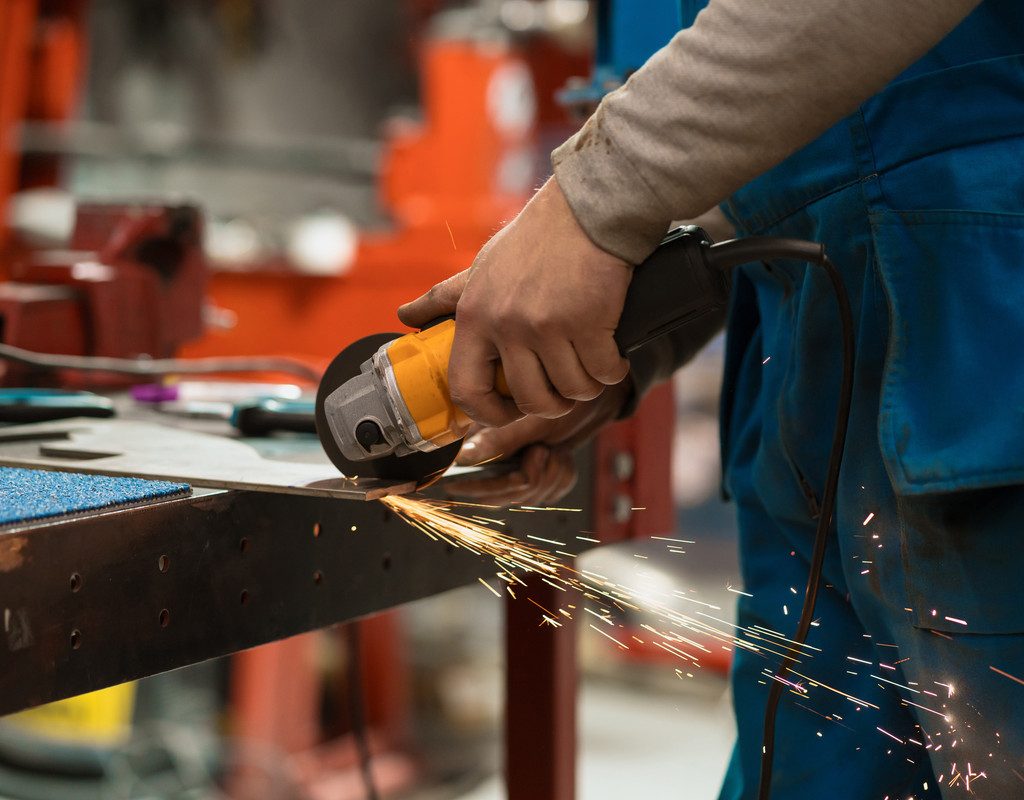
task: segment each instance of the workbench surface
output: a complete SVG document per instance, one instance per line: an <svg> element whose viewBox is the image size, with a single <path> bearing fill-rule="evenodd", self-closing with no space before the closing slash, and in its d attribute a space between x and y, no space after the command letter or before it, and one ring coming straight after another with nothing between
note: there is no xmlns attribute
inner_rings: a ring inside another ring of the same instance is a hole
<svg viewBox="0 0 1024 800"><path fill-rule="evenodd" d="M0 528L0 612L3 622L0 650L0 715L165 671L356 618L470 583L496 572L492 561L428 538L378 502L291 494L195 488L191 495ZM517 524L529 524L531 533L577 532L589 522L588 514L512 514L507 531ZM289 444L278 442L278 457L288 459Z"/></svg>

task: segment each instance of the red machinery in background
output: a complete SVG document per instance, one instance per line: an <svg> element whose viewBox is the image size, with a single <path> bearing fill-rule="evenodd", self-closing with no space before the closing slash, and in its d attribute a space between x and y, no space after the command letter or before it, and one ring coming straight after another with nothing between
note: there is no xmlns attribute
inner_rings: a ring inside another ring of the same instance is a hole
<svg viewBox="0 0 1024 800"><path fill-rule="evenodd" d="M0 342L27 350L72 355L163 358L173 356L184 343L202 335L206 264L202 249L201 216L195 207L183 206L79 204L70 249L24 251L12 256L8 264L9 281L0 284ZM47 385L57 378L53 372L32 372L31 368L14 364L0 367L0 385Z"/></svg>
<svg viewBox="0 0 1024 800"><path fill-rule="evenodd" d="M0 5L0 280L0 342L27 350L72 355L163 358L174 355L185 342L198 338L203 332L202 313L206 280L206 263L202 248L202 219L196 207L152 203L118 204L79 203L73 233L66 249L34 249L12 240L6 222L9 200L16 190L55 182L58 164L51 158L22 159L16 143L22 120L60 121L70 117L75 107L85 50L84 4L78 0L1 0ZM48 385L57 378L53 373L36 373L25 367L0 363L0 386Z"/></svg>

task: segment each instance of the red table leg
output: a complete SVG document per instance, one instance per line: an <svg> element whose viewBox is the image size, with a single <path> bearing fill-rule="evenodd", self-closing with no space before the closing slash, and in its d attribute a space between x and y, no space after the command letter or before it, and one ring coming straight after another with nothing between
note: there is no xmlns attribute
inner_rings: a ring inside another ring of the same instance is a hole
<svg viewBox="0 0 1024 800"><path fill-rule="evenodd" d="M565 592L553 588L534 575L523 575L529 587L516 587L517 600L506 600L506 775L508 800L574 800L576 793L576 706L577 696L576 629L573 620L560 616L562 627L556 628L542 622L541 612L527 597L553 612L567 603L580 604Z"/></svg>

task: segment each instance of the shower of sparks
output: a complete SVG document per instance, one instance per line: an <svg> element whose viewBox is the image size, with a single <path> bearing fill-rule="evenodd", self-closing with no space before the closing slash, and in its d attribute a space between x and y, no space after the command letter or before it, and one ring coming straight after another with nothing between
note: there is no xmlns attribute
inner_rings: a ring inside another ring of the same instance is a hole
<svg viewBox="0 0 1024 800"><path fill-rule="evenodd" d="M538 536L527 534L527 538L547 544L551 544L557 546L566 546L566 543L544 538Z"/></svg>
<svg viewBox="0 0 1024 800"><path fill-rule="evenodd" d="M988 778L984 771L978 772L974 772L969 761L965 771L958 770L956 762L952 766L952 770L948 786L952 788L960 781L963 781L965 790L971 794L971 781L980 778Z"/></svg>
<svg viewBox="0 0 1024 800"><path fill-rule="evenodd" d="M1019 684L1024 685L1024 681L1020 678L1014 676L1002 670L990 665L990 670Z"/></svg>
<svg viewBox="0 0 1024 800"><path fill-rule="evenodd" d="M589 627L591 628L617 645L622 649L629 649L627 645L624 644L606 632L598 628L590 622Z"/></svg>
<svg viewBox="0 0 1024 800"><path fill-rule="evenodd" d="M800 665L822 651L812 645L795 642L778 632L759 625L744 626L697 609L686 615L675 607L681 599L715 612L720 608L688 596L686 591L645 587L641 590L621 584L602 574L575 566L575 554L545 548L538 543L566 547L564 542L533 536L518 538L508 531L503 520L479 514L479 510L496 508L482 504L391 496L380 501L413 527L431 539L492 560L496 568L497 585L515 599L517 595L538 608L539 626L557 627L586 613L594 619L588 626L623 651L633 646L655 647L683 664L674 671L679 678L694 676L689 670L701 667L701 659L719 648L730 651L738 648L767 660L757 683L768 686L772 681L783 684L790 694L805 700L820 691L836 694L853 704L857 710L880 710L880 706L811 677L814 670ZM947 754L956 755L957 744L965 741L947 711L929 707L925 695L946 710L940 695L909 679L903 684L867 670L881 691L901 690L916 695L921 704L899 695L902 704L942 718L949 726L948 738L939 740L943 733L922 733L921 738L901 738L879 726L877 732L905 747L922 748L937 753L948 745ZM528 573L561 592L565 600L552 600L547 607L528 595L523 573ZM988 777L964 761L966 768L953 763L945 786L959 786L970 792L971 784ZM617 621L624 612L640 613L651 622L637 622L646 635L638 638ZM877 662L879 670L888 670L894 679L899 675L897 667L910 659L885 659L890 663ZM580 510L570 508L520 507L507 510L525 513ZM954 684L934 680L930 683L945 689L946 700L955 696ZM1024 680L991 665L990 670L1021 685ZM499 599L506 595L482 577L480 583ZM669 543L670 550L692 540L652 537ZM847 661L873 668L877 663L849 655ZM791 658L788 674L777 671L773 664ZM817 715L843 726L841 714ZM727 584L727 591L748 597L752 595ZM596 537L581 535L575 539L598 544ZM872 642L873 646L897 649L895 644ZM590 603L573 605L579 594ZM946 616L948 621L966 625L966 621ZM847 669L851 676L863 674Z"/></svg>
<svg viewBox="0 0 1024 800"><path fill-rule="evenodd" d="M928 707L903 699L902 702L933 714L942 717L944 721L949 722L950 720L949 716Z"/></svg>
<svg viewBox="0 0 1024 800"><path fill-rule="evenodd" d="M499 521L471 514L469 510L475 504L388 495L380 501L415 528L432 539L491 559L498 568L497 577L508 585L526 586L516 573L529 572L571 599L577 591L591 601L597 610L584 609L606 625L612 625L613 616L625 611L642 612L660 621L660 625L640 625L652 635L650 643L693 666L700 666L700 654L711 653L706 644L736 647L774 659L794 655L799 663L818 649L791 641L780 633L758 626L749 629L697 610L692 616L678 611L671 603L684 600L714 611L720 610L718 606L691 598L678 591L640 591L618 583L599 573L577 568L566 558L500 529ZM575 606L550 610L526 596L542 612L541 623L557 627L561 617L574 619ZM595 624L591 626L621 648L628 649L628 644L610 635ZM519 511L570 511L563 508L519 507ZM481 579L481 583L493 594L500 595L491 584ZM530 539L565 546L560 542L531 536ZM674 543L691 541L661 537Z"/></svg>
<svg viewBox="0 0 1024 800"><path fill-rule="evenodd" d="M919 690L904 685L872 674L873 675L869 676L875 679L916 694L920 694Z"/></svg>

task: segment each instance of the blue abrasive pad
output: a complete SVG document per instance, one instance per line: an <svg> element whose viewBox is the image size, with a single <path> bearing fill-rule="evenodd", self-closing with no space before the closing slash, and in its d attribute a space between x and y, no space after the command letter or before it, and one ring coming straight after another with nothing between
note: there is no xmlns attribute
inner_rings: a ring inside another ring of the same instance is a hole
<svg viewBox="0 0 1024 800"><path fill-rule="evenodd" d="M187 493L190 489L188 484L130 478L4 467L0 467L0 526L62 516L138 503Z"/></svg>

